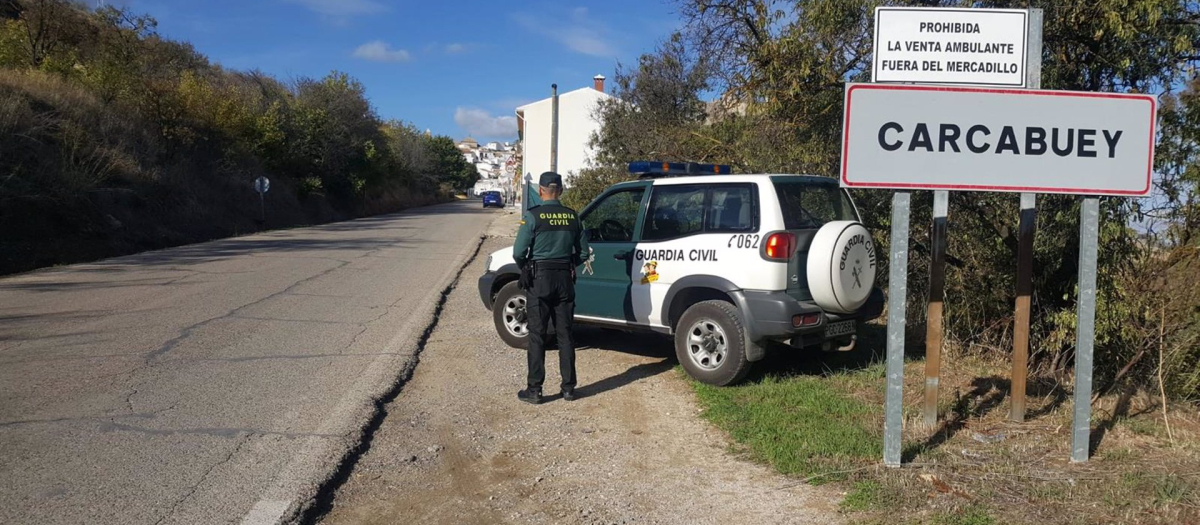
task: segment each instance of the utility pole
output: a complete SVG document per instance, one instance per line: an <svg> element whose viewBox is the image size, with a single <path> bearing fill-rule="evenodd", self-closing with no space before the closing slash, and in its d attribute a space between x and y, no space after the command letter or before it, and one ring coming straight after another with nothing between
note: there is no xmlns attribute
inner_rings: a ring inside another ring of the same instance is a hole
<svg viewBox="0 0 1200 525"><path fill-rule="evenodd" d="M558 155L558 138L559 116L559 99L557 89L557 84L552 84L552 121L551 126L550 165L550 171L557 173Z"/></svg>

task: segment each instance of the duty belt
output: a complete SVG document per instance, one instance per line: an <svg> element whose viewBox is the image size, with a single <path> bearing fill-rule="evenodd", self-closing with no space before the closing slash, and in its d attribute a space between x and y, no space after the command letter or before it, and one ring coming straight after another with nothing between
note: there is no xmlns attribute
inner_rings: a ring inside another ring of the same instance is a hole
<svg viewBox="0 0 1200 525"><path fill-rule="evenodd" d="M574 268L570 261L562 260L535 260L533 263L535 269L542 270L569 270Z"/></svg>

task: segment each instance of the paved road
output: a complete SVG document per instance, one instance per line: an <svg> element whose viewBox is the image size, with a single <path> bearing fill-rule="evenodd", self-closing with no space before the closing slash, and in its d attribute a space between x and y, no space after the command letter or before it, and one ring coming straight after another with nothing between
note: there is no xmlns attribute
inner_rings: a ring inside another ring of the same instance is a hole
<svg viewBox="0 0 1200 525"><path fill-rule="evenodd" d="M360 431L375 409L372 400L388 390L413 362L412 355L443 291L478 248L481 234L498 212L478 210L478 203L451 203L401 214L225 240L0 279L0 523L268 523L296 516L359 438Z"/></svg>

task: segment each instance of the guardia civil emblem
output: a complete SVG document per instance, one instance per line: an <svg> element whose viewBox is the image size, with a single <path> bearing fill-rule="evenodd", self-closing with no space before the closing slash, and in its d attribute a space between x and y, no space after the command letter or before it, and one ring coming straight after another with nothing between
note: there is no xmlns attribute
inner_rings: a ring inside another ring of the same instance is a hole
<svg viewBox="0 0 1200 525"><path fill-rule="evenodd" d="M592 265L595 259L594 251L589 245L589 254L587 258L584 262L584 273L588 275L594 275L594 271Z"/></svg>

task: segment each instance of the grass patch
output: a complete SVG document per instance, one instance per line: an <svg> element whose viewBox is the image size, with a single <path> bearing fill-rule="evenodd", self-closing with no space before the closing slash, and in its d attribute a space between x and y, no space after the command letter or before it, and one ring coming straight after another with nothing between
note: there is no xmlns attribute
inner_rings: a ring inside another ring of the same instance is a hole
<svg viewBox="0 0 1200 525"><path fill-rule="evenodd" d="M714 387L696 382L692 383L704 409L704 417L726 431L757 460L768 463L784 474L811 477L814 484L845 478L835 472L849 469L877 459L882 453L882 441L875 426L880 417L880 408L872 406L835 388L833 383L826 378L807 376L767 376L758 382L732 387Z"/></svg>
<svg viewBox="0 0 1200 525"><path fill-rule="evenodd" d="M880 509L886 509L897 504L902 495L895 489L888 487L876 480L870 479L865 479L854 482L840 505L844 511L856 512Z"/></svg>
<svg viewBox="0 0 1200 525"><path fill-rule="evenodd" d="M989 512L986 507L979 505L970 505L963 508L939 514L933 518L932 523L938 525L994 525L998 522Z"/></svg>
<svg viewBox="0 0 1200 525"><path fill-rule="evenodd" d="M1149 418L1122 418L1119 423L1132 432L1139 435L1151 437L1160 437L1162 430L1157 421Z"/></svg>

